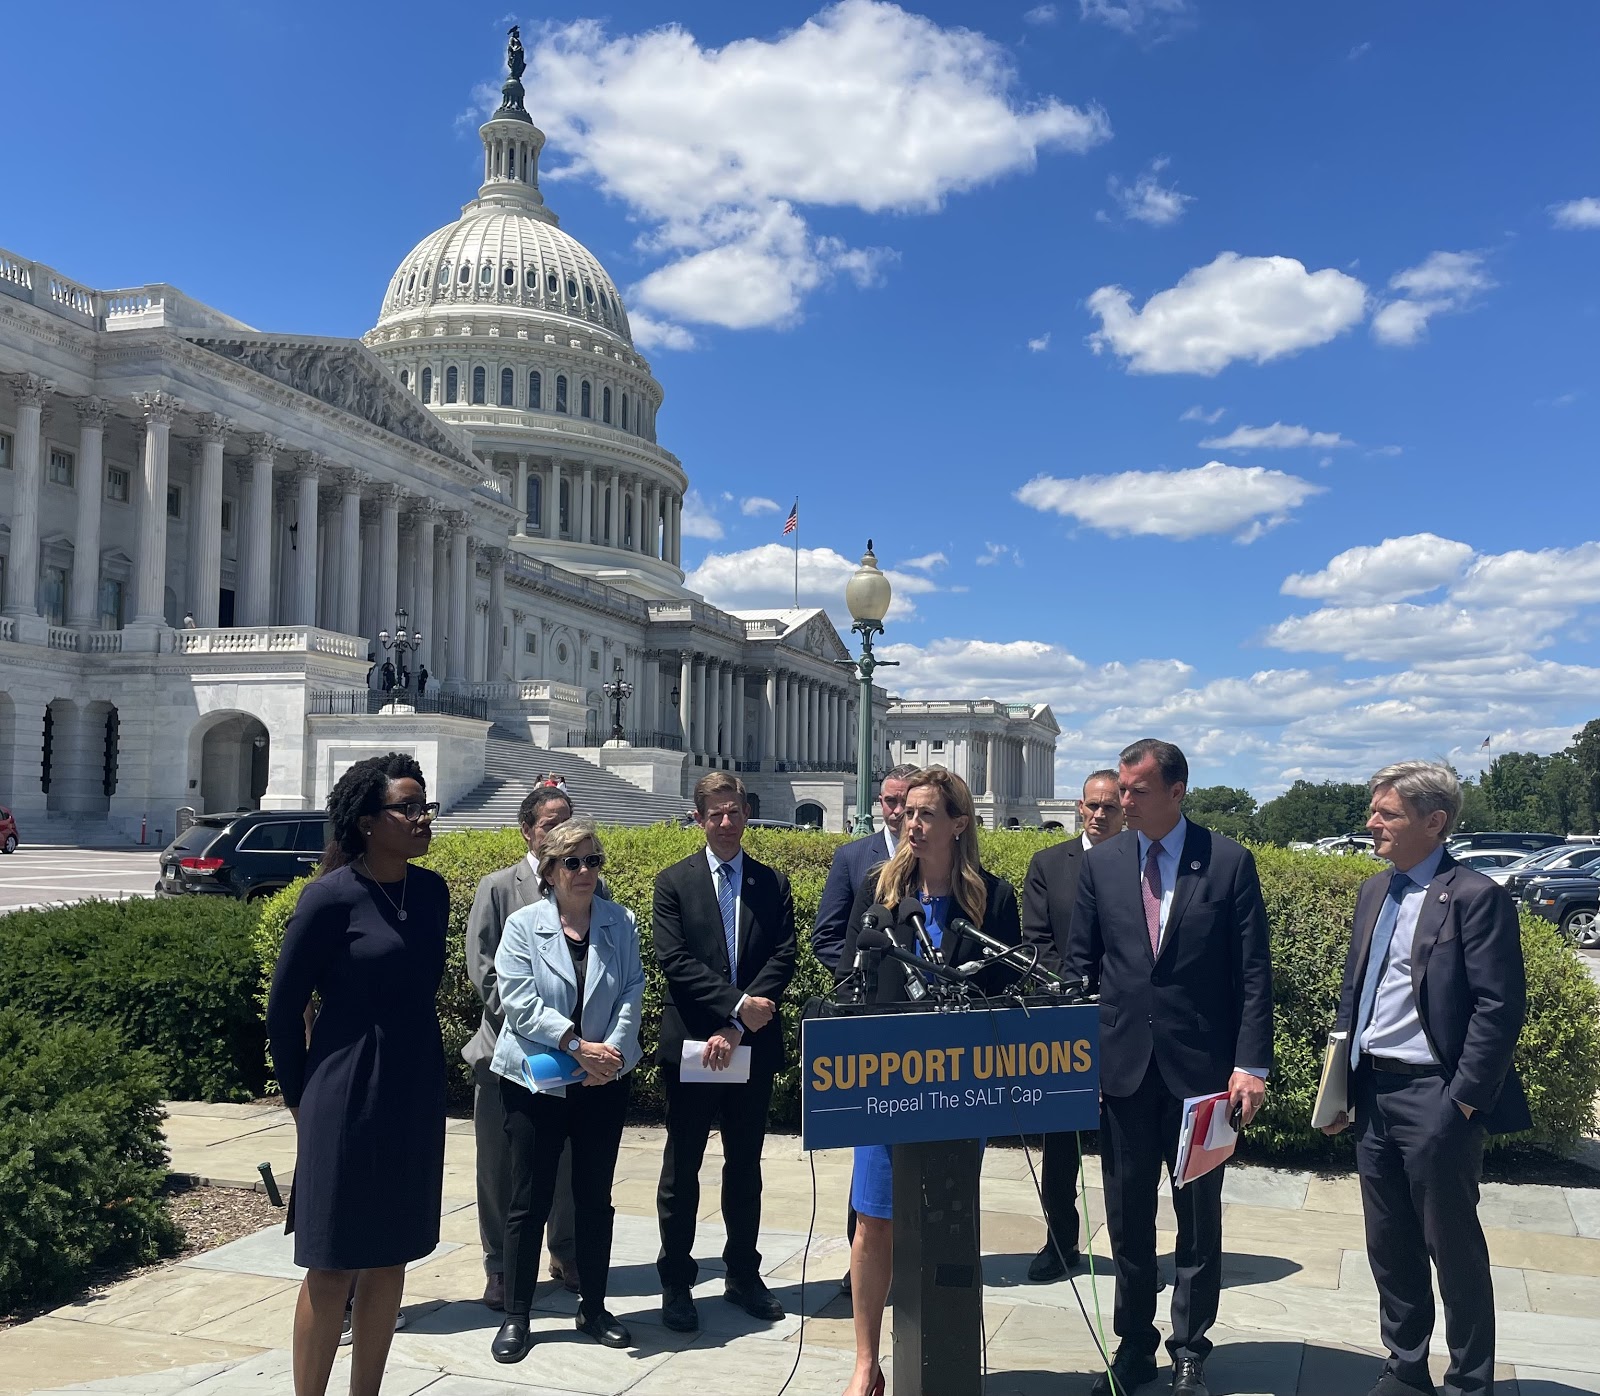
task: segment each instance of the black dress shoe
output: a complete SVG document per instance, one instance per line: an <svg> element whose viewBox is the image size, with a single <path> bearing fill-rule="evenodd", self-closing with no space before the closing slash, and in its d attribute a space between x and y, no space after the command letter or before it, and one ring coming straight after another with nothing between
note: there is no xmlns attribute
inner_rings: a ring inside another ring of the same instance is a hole
<svg viewBox="0 0 1600 1396"><path fill-rule="evenodd" d="M1158 1374L1154 1358L1149 1354L1120 1348L1112 1360L1110 1376L1102 1370L1091 1389L1091 1396L1130 1396L1142 1386L1154 1380ZM1115 1384L1114 1389L1110 1378L1114 1376Z"/></svg>
<svg viewBox="0 0 1600 1396"><path fill-rule="evenodd" d="M760 1277L744 1281L728 1280L724 1292L724 1299L738 1306L752 1317L766 1321L777 1321L785 1318L785 1310Z"/></svg>
<svg viewBox="0 0 1600 1396"><path fill-rule="evenodd" d="M1392 1372L1385 1371L1367 1396L1436 1396L1436 1390L1430 1376L1425 1385L1415 1385L1406 1382Z"/></svg>
<svg viewBox="0 0 1600 1396"><path fill-rule="evenodd" d="M1081 1256L1075 1248L1067 1251L1064 1260L1053 1244L1047 1242L1030 1263L1027 1275L1029 1282L1044 1283L1060 1279L1079 1264Z"/></svg>
<svg viewBox="0 0 1600 1396"><path fill-rule="evenodd" d="M675 1332L693 1332L699 1329L698 1314L690 1290L686 1287L674 1287L663 1291L662 1320L665 1327Z"/></svg>
<svg viewBox="0 0 1600 1396"><path fill-rule="evenodd" d="M1203 1363L1201 1359L1190 1356L1175 1358L1172 1388L1173 1396L1210 1396L1209 1389L1204 1380Z"/></svg>
<svg viewBox="0 0 1600 1396"><path fill-rule="evenodd" d="M576 1321L576 1329L608 1348L625 1348L631 1345L631 1336L628 1329L607 1310L602 1310L587 1318L580 1312Z"/></svg>
<svg viewBox="0 0 1600 1396"><path fill-rule="evenodd" d="M506 1317L491 1344L491 1354L495 1361L502 1363L517 1363L524 1358L533 1345L529 1329L529 1320L525 1317Z"/></svg>

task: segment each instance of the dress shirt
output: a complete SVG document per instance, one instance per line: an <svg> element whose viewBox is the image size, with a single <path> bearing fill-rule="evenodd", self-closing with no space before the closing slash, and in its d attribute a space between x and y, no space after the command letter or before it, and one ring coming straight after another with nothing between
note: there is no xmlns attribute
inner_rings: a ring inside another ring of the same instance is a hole
<svg viewBox="0 0 1600 1396"><path fill-rule="evenodd" d="M734 894L734 939L737 952L738 925L742 914L743 853L742 846L727 863L731 871L730 879ZM719 869L723 864L707 843L705 852L715 892L720 875ZM747 1035L749 1031L739 1016L749 995L741 995L738 1005L728 1022L737 1027ZM737 982L737 964L730 964L730 980Z"/></svg>
<svg viewBox="0 0 1600 1396"><path fill-rule="evenodd" d="M1429 884L1438 873L1443 854L1442 844L1411 869L1400 869L1412 882L1400 899L1395 926L1383 972L1376 991L1370 1020L1360 1037L1360 1052L1421 1065L1438 1063L1428 1043L1419 1017L1412 981L1414 936Z"/></svg>
<svg viewBox="0 0 1600 1396"><path fill-rule="evenodd" d="M886 824L882 832L885 842L889 857L893 858L897 845L897 840L892 832Z"/></svg>
<svg viewBox="0 0 1600 1396"><path fill-rule="evenodd" d="M537 878L539 877L539 871L538 860L531 851L525 855L527 863Z"/></svg>

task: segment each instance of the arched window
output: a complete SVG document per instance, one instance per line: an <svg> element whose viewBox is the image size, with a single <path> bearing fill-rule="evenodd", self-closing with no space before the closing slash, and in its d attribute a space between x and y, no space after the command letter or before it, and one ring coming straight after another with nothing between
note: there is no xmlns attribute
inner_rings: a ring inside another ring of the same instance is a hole
<svg viewBox="0 0 1600 1396"><path fill-rule="evenodd" d="M612 420L612 389L608 385L602 389L602 419L604 423L610 424Z"/></svg>
<svg viewBox="0 0 1600 1396"><path fill-rule="evenodd" d="M566 280L566 294L569 299L576 300L578 296L578 286L575 278L569 276Z"/></svg>
<svg viewBox="0 0 1600 1396"><path fill-rule="evenodd" d="M634 547L633 509L631 496L625 498L623 508L623 532L622 545L630 549Z"/></svg>
<svg viewBox="0 0 1600 1396"><path fill-rule="evenodd" d="M569 526L570 500L571 494L569 481L563 479L560 484L559 491L559 517L558 534L564 534L570 531Z"/></svg>
<svg viewBox="0 0 1600 1396"><path fill-rule="evenodd" d="M629 395L625 392L621 394L620 415L620 426L625 431L629 429Z"/></svg>
<svg viewBox="0 0 1600 1396"><path fill-rule="evenodd" d="M481 285L487 286L492 284L494 274L492 266L486 262L481 268L479 280Z"/></svg>
<svg viewBox="0 0 1600 1396"><path fill-rule="evenodd" d="M471 279L471 270L469 265L464 263L459 269L457 278L458 284L463 285L469 284Z"/></svg>
<svg viewBox="0 0 1600 1396"><path fill-rule="evenodd" d="M580 415L585 418L592 417L592 391L591 384L586 380L581 383L580 390Z"/></svg>
<svg viewBox="0 0 1600 1396"><path fill-rule="evenodd" d="M559 280L557 274L553 271L549 271L546 277L546 289L548 294L554 295L558 293L559 289Z"/></svg>
<svg viewBox="0 0 1600 1396"><path fill-rule="evenodd" d="M449 366L446 371L444 403L453 404L458 401L458 369L454 366Z"/></svg>
<svg viewBox="0 0 1600 1396"><path fill-rule="evenodd" d="M499 397L500 405L508 407L514 405L514 373L511 368L506 367L501 370L500 379L500 393Z"/></svg>
<svg viewBox="0 0 1600 1396"><path fill-rule="evenodd" d="M565 375L558 375L556 382L555 411L563 413L568 412L568 383Z"/></svg>
<svg viewBox="0 0 1600 1396"><path fill-rule="evenodd" d="M472 368L472 381L471 402L476 405L482 405L486 403L486 370L482 365Z"/></svg>
<svg viewBox="0 0 1600 1396"><path fill-rule="evenodd" d="M414 269L410 274L407 281L406 288L408 293L415 289L416 281L416 273Z"/></svg>
<svg viewBox="0 0 1600 1396"><path fill-rule="evenodd" d="M536 266L529 264L525 267L524 274L524 281L526 289L531 290L536 290L538 283L538 274Z"/></svg>
<svg viewBox="0 0 1600 1396"><path fill-rule="evenodd" d="M405 369L401 369L399 373L399 382L403 389L409 389L409 372Z"/></svg>
<svg viewBox="0 0 1600 1396"><path fill-rule="evenodd" d="M583 288L583 292L586 303L592 306L595 302L595 298L593 288L589 283L585 282Z"/></svg>
<svg viewBox="0 0 1600 1396"><path fill-rule="evenodd" d="M424 269L422 276L422 285L425 290L431 285L432 267Z"/></svg>
<svg viewBox="0 0 1600 1396"><path fill-rule="evenodd" d="M514 286L516 278L515 268L508 264L503 270L503 284L508 287Z"/></svg>
<svg viewBox="0 0 1600 1396"><path fill-rule="evenodd" d="M424 404L432 403L433 391L433 373L431 368L426 367L421 370L421 397Z"/></svg>
<svg viewBox="0 0 1600 1396"><path fill-rule="evenodd" d="M536 528L540 525L542 483L538 475L530 475L527 482L526 519L528 526Z"/></svg>
<svg viewBox="0 0 1600 1396"><path fill-rule="evenodd" d="M538 371L530 371L528 378L528 392L527 407L531 410L542 410L542 374Z"/></svg>

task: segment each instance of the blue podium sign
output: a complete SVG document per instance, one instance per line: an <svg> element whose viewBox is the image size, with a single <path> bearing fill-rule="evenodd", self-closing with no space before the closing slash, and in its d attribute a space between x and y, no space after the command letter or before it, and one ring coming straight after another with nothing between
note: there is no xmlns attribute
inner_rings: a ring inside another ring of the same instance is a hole
<svg viewBox="0 0 1600 1396"><path fill-rule="evenodd" d="M1093 1129L1099 1126L1098 1009L1094 1004L1044 1007L866 1014L806 1019L802 1024L802 1146L809 1150Z"/></svg>

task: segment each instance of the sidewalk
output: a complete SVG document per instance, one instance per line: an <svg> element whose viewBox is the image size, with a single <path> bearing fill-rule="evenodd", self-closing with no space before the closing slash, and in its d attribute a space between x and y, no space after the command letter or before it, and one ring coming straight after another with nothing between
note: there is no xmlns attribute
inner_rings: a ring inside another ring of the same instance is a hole
<svg viewBox="0 0 1600 1396"><path fill-rule="evenodd" d="M790 1318L768 1328L720 1301L720 1229L713 1167L709 1159L699 1240L701 1333L674 1335L659 1323L654 1196L663 1142L659 1128L629 1129L618 1162L612 1308L632 1328L637 1347L625 1353L601 1348L573 1334L574 1298L546 1283L536 1299L540 1343L521 1365L498 1366L487 1350L499 1319L475 1301L481 1290L470 1122L450 1122L441 1246L411 1269L406 1290L407 1328L395 1337L385 1396L697 1396L726 1391L773 1396L801 1355L790 1391L799 1396L836 1396L847 1380L853 1354L849 1305L839 1294L849 1153L816 1154L817 1209L803 1295L800 1282L813 1197L810 1165L792 1137L769 1138L765 1159L764 1267ZM262 1396L291 1391L288 1348L297 1280L289 1240L275 1228L123 1283L0 1335L0 1396L85 1389L138 1396ZM1377 1303L1365 1256L1355 1181L1240 1167L1227 1180L1225 1288L1207 1378L1217 1396L1363 1396L1377 1376ZM1556 1396L1600 1392L1600 1190L1486 1184L1482 1212L1493 1260L1499 1321L1500 1396ZM983 1205L989 1393L998 1396L1081 1396L1090 1386L1094 1350L1068 1282L1030 1286L1024 1272L1044 1233L1022 1151L994 1148L984 1162ZM173 1169L217 1182L259 1186L257 1164L268 1159L285 1188L293 1173L294 1134L285 1111L266 1107L174 1103L167 1122ZM1097 1160L1086 1162L1095 1254L1106 1248ZM346 1390L348 1350L344 1348L329 1391ZM1098 1296L1109 1333L1112 1286L1101 1277ZM1164 1202L1162 1247L1170 1257L1172 1216ZM1093 1286L1085 1274L1077 1287L1092 1315ZM1436 1342L1435 1376L1444 1370Z"/></svg>

